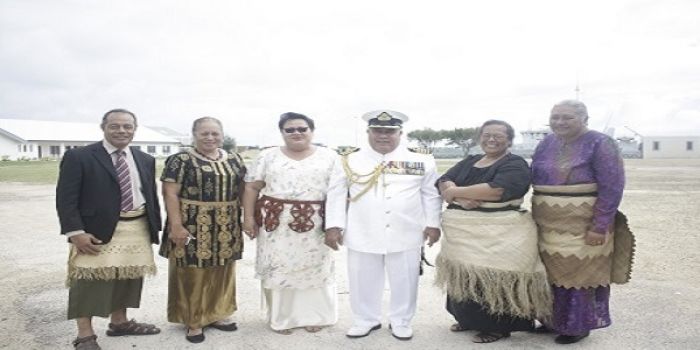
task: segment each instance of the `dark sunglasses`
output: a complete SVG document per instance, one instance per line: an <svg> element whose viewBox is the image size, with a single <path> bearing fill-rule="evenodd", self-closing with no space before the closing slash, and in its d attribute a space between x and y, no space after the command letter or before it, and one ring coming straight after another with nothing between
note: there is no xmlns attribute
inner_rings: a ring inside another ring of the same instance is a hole
<svg viewBox="0 0 700 350"><path fill-rule="evenodd" d="M288 128L284 128L283 131L288 134L291 134L295 132L295 131L299 133L304 133L308 131L309 129L309 127L292 127Z"/></svg>

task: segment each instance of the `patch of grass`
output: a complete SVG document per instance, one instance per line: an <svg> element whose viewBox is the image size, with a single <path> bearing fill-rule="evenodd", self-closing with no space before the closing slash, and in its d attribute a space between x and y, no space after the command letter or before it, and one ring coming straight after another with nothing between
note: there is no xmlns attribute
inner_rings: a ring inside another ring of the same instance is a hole
<svg viewBox="0 0 700 350"><path fill-rule="evenodd" d="M60 161L2 161L0 164L0 182L19 182L43 184L55 184L58 177L59 167ZM442 174L460 159L441 159L437 160L438 172ZM159 179L164 165L164 159L157 159L156 166L156 179ZM250 166L251 160L247 160L246 165Z"/></svg>
<svg viewBox="0 0 700 350"><path fill-rule="evenodd" d="M60 161L2 161L0 164L0 182L19 182L43 184L53 184L57 183ZM157 159L156 164L156 180L160 177L164 163L164 159Z"/></svg>
<svg viewBox="0 0 700 350"><path fill-rule="evenodd" d="M60 162L56 161L2 161L0 164L0 182L18 182L37 183L48 184L55 183L58 175L58 170Z"/></svg>

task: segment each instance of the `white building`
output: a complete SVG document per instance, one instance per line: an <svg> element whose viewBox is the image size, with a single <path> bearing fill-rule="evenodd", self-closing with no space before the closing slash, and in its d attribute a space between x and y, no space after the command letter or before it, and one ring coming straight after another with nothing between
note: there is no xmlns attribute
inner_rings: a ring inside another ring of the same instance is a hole
<svg viewBox="0 0 700 350"><path fill-rule="evenodd" d="M183 146L188 146L193 145L192 134L184 134L167 127L157 126L148 126L148 128L161 134L176 140Z"/></svg>
<svg viewBox="0 0 700 350"><path fill-rule="evenodd" d="M103 132L100 128L98 123L85 123L13 119L0 119L0 159L18 160L23 159L61 158L67 149L83 146L103 139ZM172 138L152 130L144 126L139 126L136 131L132 146L137 146L143 151L154 156L166 156L178 152L180 147L180 142Z"/></svg>
<svg viewBox="0 0 700 350"><path fill-rule="evenodd" d="M645 136L643 139L643 158L700 158L700 136Z"/></svg>

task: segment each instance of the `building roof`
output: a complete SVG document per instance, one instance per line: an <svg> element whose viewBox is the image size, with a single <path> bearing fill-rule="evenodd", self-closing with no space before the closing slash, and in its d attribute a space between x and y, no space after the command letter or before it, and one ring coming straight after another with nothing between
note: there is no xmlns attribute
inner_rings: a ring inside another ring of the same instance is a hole
<svg viewBox="0 0 700 350"><path fill-rule="evenodd" d="M21 143L23 143L27 141L7 131L0 127L0 135L4 135L9 138Z"/></svg>
<svg viewBox="0 0 700 350"><path fill-rule="evenodd" d="M65 122L38 120L14 119L0 119L0 131L4 131L4 134L10 134L27 141L60 141L67 142L71 141L82 142L89 142L103 140L103 133L98 123ZM136 131L133 142L138 142L145 143L149 142L158 143L169 143L180 144L178 140L155 131L145 126L139 126Z"/></svg>
<svg viewBox="0 0 700 350"><path fill-rule="evenodd" d="M184 134L180 132L174 130L168 127L158 126L146 126L150 129L166 136L168 136L174 138L186 138L190 136L189 134Z"/></svg>

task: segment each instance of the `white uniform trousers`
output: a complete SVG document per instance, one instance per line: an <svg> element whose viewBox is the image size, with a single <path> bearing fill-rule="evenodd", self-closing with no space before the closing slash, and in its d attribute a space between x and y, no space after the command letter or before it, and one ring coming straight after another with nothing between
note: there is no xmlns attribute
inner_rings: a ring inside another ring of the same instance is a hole
<svg viewBox="0 0 700 350"><path fill-rule="evenodd" d="M415 313L416 307L420 262L420 247L400 252L382 254L366 253L348 249L348 270L349 290L351 307L354 317L353 326L370 327L381 323L382 309L382 298L385 282L385 271L389 281L390 293L390 303L389 320L392 325L399 326L409 326Z"/></svg>

